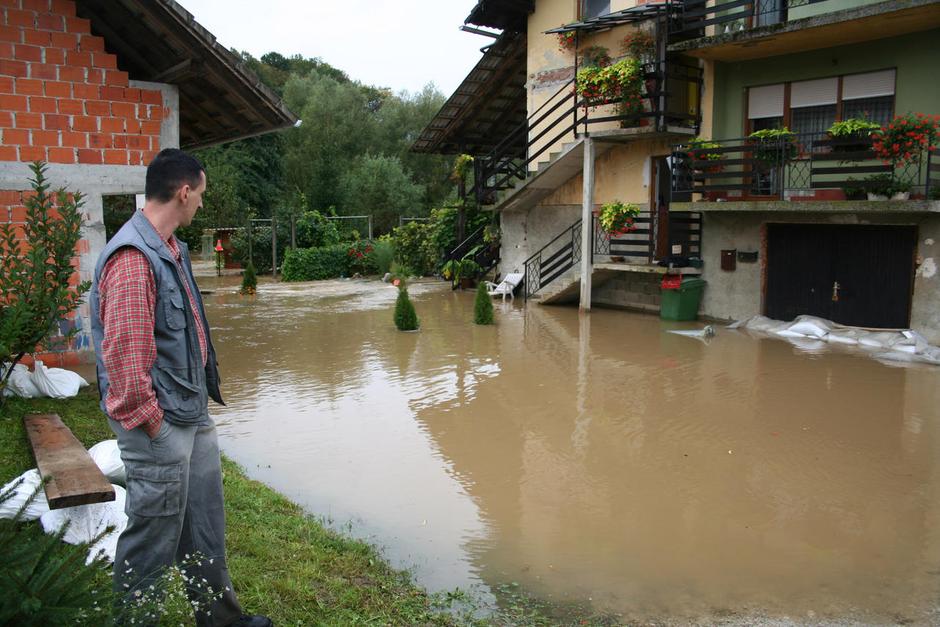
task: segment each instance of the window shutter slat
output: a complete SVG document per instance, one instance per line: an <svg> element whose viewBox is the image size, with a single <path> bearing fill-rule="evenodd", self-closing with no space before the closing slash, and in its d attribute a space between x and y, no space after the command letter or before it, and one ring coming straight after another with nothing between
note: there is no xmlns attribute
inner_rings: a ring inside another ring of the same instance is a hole
<svg viewBox="0 0 940 627"><path fill-rule="evenodd" d="M791 84L791 107L805 107L835 104L837 102L838 90L838 78L826 78L823 79L795 82Z"/></svg>
<svg viewBox="0 0 940 627"><path fill-rule="evenodd" d="M748 118L753 119L776 117L782 117L784 108L784 84L756 87L752 87L748 89Z"/></svg>
<svg viewBox="0 0 940 627"><path fill-rule="evenodd" d="M843 77L843 100L859 99L895 95L895 69L870 73L849 75Z"/></svg>

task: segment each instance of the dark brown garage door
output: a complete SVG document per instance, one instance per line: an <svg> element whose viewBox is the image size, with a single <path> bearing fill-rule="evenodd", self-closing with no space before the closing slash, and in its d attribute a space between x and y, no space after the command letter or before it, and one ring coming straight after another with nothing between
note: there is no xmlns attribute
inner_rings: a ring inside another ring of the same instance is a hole
<svg viewBox="0 0 940 627"><path fill-rule="evenodd" d="M770 224L768 228L766 315L774 319L789 320L801 314L815 315L848 325L887 328L904 328L909 327L917 227L906 226Z"/></svg>

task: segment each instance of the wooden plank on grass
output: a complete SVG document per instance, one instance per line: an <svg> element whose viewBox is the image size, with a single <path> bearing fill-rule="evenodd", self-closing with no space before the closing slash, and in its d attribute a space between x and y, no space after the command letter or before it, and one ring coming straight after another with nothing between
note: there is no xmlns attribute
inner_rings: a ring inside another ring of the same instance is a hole
<svg viewBox="0 0 940 627"><path fill-rule="evenodd" d="M116 498L113 488L84 447L56 414L28 414L23 417L25 427L40 475L50 479L45 485L45 491L50 509L58 509L72 506L112 501Z"/></svg>

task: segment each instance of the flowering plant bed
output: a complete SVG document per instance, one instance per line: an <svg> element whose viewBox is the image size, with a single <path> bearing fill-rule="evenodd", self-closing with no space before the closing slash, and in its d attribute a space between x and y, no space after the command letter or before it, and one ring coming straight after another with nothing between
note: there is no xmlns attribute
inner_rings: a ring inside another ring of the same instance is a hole
<svg viewBox="0 0 940 627"><path fill-rule="evenodd" d="M637 205L630 203L623 203L618 200L602 205L599 215L599 222L601 229L610 236L623 235L632 232L636 230L635 219L639 214L640 210Z"/></svg>
<svg viewBox="0 0 940 627"><path fill-rule="evenodd" d="M643 112L642 94L644 86L643 67L637 59L627 58L607 66L589 66L578 71L576 82L576 93L583 98L585 108L615 103L619 104L619 115L627 117L638 115Z"/></svg>
<svg viewBox="0 0 940 627"><path fill-rule="evenodd" d="M872 133L873 143L872 147L876 155L886 164L891 164L896 167L918 162L923 151L933 152L940 143L940 115L908 114L896 116L889 124L878 131Z"/></svg>

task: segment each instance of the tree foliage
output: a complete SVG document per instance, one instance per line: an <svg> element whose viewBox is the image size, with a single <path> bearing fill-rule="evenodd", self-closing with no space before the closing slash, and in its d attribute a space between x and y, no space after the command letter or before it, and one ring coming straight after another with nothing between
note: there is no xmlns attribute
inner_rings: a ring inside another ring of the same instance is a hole
<svg viewBox="0 0 940 627"><path fill-rule="evenodd" d="M376 156L366 155L355 162L343 176L340 188L345 199L344 210L345 215L373 215L373 228L376 234L389 233L397 225L399 216L417 216L421 214L420 200L422 195L420 187L411 181L403 169L397 157Z"/></svg>
<svg viewBox="0 0 940 627"><path fill-rule="evenodd" d="M302 119L300 127L197 151L196 156L206 165L208 184L203 211L199 212L193 225L179 234L192 245L197 243L203 228L244 226L248 209L261 219L277 214L281 222L313 209L327 215L333 207L337 215L374 214L377 233L387 232L398 223L398 215L426 216L432 207L439 206L453 193L453 184L447 180L454 160L445 156L413 153L409 148L446 99L432 84L417 93L394 93L387 87L361 84L321 59L286 55L273 51L256 58L245 52L238 53L246 65Z"/></svg>
<svg viewBox="0 0 940 627"><path fill-rule="evenodd" d="M17 225L7 223L0 226L0 364L7 362L11 366L0 380L0 397L14 365L25 355L45 346L60 331L59 327L78 306L90 286L88 281L73 286L69 283L76 271L72 264L76 246L81 236L83 218L81 213L82 197L80 193L70 195L61 189L52 193L45 175L46 165L37 162L30 165L34 177L30 181L33 191L25 200L26 218L20 239Z"/></svg>

